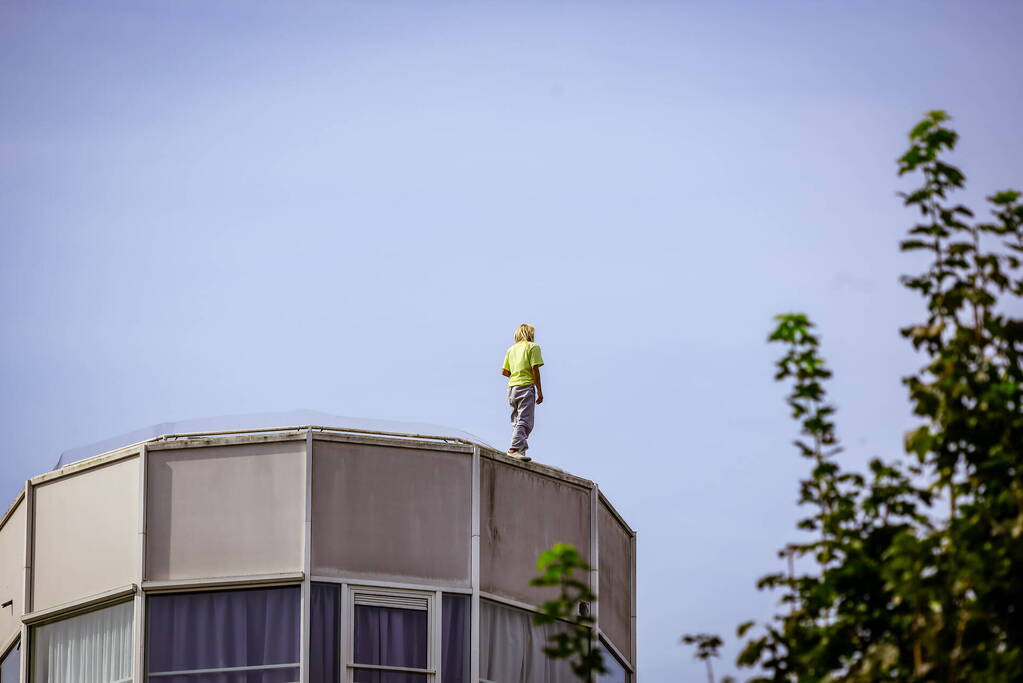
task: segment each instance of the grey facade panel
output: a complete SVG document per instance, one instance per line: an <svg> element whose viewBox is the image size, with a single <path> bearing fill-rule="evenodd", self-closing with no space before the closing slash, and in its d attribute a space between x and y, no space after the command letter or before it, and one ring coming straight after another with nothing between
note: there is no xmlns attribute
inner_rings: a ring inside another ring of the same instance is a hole
<svg viewBox="0 0 1023 683"><path fill-rule="evenodd" d="M269 443L150 451L148 457L146 578L153 581L280 573L302 570L305 481L304 473L305 441L284 441Z"/></svg>
<svg viewBox="0 0 1023 683"><path fill-rule="evenodd" d="M136 457L43 483L34 487L34 529L32 582L33 588L31 610L37 611L123 586L136 580L138 559L139 461Z"/></svg>
<svg viewBox="0 0 1023 683"><path fill-rule="evenodd" d="M471 497L471 454L325 441L316 440L313 446L313 484L312 575L395 580L425 580L443 585L470 587Z"/></svg>
<svg viewBox="0 0 1023 683"><path fill-rule="evenodd" d="M24 563L26 511L26 503L22 499L11 513L0 532L0 604L12 600L12 605L6 608L0 609L0 643L6 643L21 627L20 617L23 612L23 603Z"/></svg>
<svg viewBox="0 0 1023 683"><path fill-rule="evenodd" d="M536 561L540 553L559 542L573 545L585 559L590 554L590 491L522 468L484 458L481 470L481 590L537 606L555 595L555 589L531 587L528 582L536 575Z"/></svg>
<svg viewBox="0 0 1023 683"><path fill-rule="evenodd" d="M613 645L628 658L632 653L631 617L632 613L631 596L632 575L631 536L602 501L598 510L599 558L599 612L600 628Z"/></svg>

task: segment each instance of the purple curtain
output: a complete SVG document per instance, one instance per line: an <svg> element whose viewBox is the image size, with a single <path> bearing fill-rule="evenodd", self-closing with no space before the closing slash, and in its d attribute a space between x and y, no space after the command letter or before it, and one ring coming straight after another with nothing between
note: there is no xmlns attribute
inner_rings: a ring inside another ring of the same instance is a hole
<svg viewBox="0 0 1023 683"><path fill-rule="evenodd" d="M405 672L395 671L373 671L370 669L355 669L355 683L427 683L427 674L410 674Z"/></svg>
<svg viewBox="0 0 1023 683"><path fill-rule="evenodd" d="M359 664L386 665L414 668L426 668L428 660L428 612L421 610L356 605L354 631L354 663ZM425 683L427 675L367 670L355 670L355 683Z"/></svg>
<svg viewBox="0 0 1023 683"><path fill-rule="evenodd" d="M365 670L356 670L354 676L355 683L426 683L427 679L426 674Z"/></svg>
<svg viewBox="0 0 1023 683"><path fill-rule="evenodd" d="M296 587L159 595L148 598L148 670L150 683L288 683L298 680L300 607L300 589ZM271 669L196 674L156 675L163 673L202 669L276 666Z"/></svg>
<svg viewBox="0 0 1023 683"><path fill-rule="evenodd" d="M414 668L427 668L428 632L428 612L421 610L355 605L354 662L360 664L387 665Z"/></svg>
<svg viewBox="0 0 1023 683"><path fill-rule="evenodd" d="M310 672L310 683L340 683L340 668L338 646L340 635L339 625L340 613L340 585L313 583L311 587Z"/></svg>
<svg viewBox="0 0 1023 683"><path fill-rule="evenodd" d="M426 614L418 611L357 606L357 643L356 662L397 666L406 666L400 662L410 662L416 666L426 666ZM310 683L339 683L341 668L338 656L338 644L340 637L340 586L313 583L311 599L311 646ZM443 596L442 615L443 683L468 683L470 598L464 595L448 594ZM360 683L419 683L426 680L423 674L356 670L354 679Z"/></svg>
<svg viewBox="0 0 1023 683"><path fill-rule="evenodd" d="M151 683L299 683L299 668L295 668L264 670L204 673L200 674L178 674L158 677L150 675L147 680Z"/></svg>
<svg viewBox="0 0 1023 683"><path fill-rule="evenodd" d="M442 683L469 683L470 614L470 596L454 594L444 594L443 599L442 628Z"/></svg>

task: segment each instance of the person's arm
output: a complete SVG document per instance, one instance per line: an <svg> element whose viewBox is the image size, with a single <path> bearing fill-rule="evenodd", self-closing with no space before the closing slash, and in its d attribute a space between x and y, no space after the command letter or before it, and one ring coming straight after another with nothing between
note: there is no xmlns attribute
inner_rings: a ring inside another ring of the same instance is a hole
<svg viewBox="0 0 1023 683"><path fill-rule="evenodd" d="M536 403L539 404L543 402L543 395L541 383L540 365L532 365L532 373L535 384L537 388L537 396Z"/></svg>

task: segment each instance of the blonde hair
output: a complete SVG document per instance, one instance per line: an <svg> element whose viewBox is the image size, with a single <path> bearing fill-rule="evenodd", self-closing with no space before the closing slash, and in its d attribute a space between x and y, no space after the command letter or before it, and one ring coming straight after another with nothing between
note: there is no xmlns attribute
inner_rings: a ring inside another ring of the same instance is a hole
<svg viewBox="0 0 1023 683"><path fill-rule="evenodd" d="M514 334L514 339L516 342L527 341L534 342L535 331L535 327L529 324L523 323L516 330Z"/></svg>

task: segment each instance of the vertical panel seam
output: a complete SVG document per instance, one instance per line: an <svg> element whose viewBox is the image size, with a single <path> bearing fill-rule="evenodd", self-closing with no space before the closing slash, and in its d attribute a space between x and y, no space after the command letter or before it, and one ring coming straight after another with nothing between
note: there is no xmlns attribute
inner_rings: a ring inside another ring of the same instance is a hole
<svg viewBox="0 0 1023 683"><path fill-rule="evenodd" d="M632 682L636 683L638 667L637 662L637 579L636 571L637 567L637 536L634 531L631 535L630 549L631 553L631 642L630 652L633 675Z"/></svg>
<svg viewBox="0 0 1023 683"><path fill-rule="evenodd" d="M311 604L312 502L312 470L313 448L313 434L310 428L306 433L306 444L304 466L304 487L303 500L304 504L303 527L303 578L301 596L300 659L300 676L302 683L309 683L310 677L309 667L311 660Z"/></svg>
<svg viewBox="0 0 1023 683"><path fill-rule="evenodd" d="M479 446L473 445L471 493L470 573L472 592L470 610L470 682L478 683L480 676L480 620L481 554L481 456Z"/></svg>
<svg viewBox="0 0 1023 683"><path fill-rule="evenodd" d="M600 605L599 564L599 486L594 482L590 492L590 541L591 591L596 597L591 607L591 613L593 620L593 629L591 634L593 641L592 646L596 647L599 643L599 635L600 631L599 622Z"/></svg>
<svg viewBox="0 0 1023 683"><path fill-rule="evenodd" d="M433 667L436 672L432 677L433 683L440 683L443 679L443 614L442 616L443 603L442 592L438 590L433 594L434 598L434 611L432 615L431 631L433 631L433 639L431 643L432 652L431 656L434 660Z"/></svg>
<svg viewBox="0 0 1023 683"><path fill-rule="evenodd" d="M349 664L352 658L350 653L354 627L352 623L353 611L350 604L351 600L349 584L345 582L340 585L340 631L338 659L342 675L342 680L347 683L353 676Z"/></svg>
<svg viewBox="0 0 1023 683"><path fill-rule="evenodd" d="M133 676L135 683L142 683L145 677L145 636L146 632L145 595L141 587L146 579L146 561L147 533L146 522L148 462L148 450L146 444L140 446L138 470L139 482L138 520L138 563L137 572L138 588L134 600L134 616L135 620L134 629Z"/></svg>
<svg viewBox="0 0 1023 683"><path fill-rule="evenodd" d="M147 529L146 506L147 502L148 450L144 443L140 448L139 459L139 493L138 516L138 539L139 545L138 550L139 556L138 577L140 586L146 579L146 539Z"/></svg>
<svg viewBox="0 0 1023 683"><path fill-rule="evenodd" d="M34 489L29 479L25 483L25 494L24 498L26 507L25 528L24 561L22 601L22 615L30 613L32 602L33 562L34 542ZM23 623L21 630L22 634L21 643L21 666L19 675L21 683L27 683L31 664L30 659L30 651L31 631L29 626Z"/></svg>

